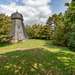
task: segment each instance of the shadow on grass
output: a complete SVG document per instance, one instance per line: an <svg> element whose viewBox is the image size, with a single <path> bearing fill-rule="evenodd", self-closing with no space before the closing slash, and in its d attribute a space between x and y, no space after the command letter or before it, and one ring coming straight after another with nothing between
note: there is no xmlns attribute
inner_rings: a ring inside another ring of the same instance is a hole
<svg viewBox="0 0 75 75"><path fill-rule="evenodd" d="M75 62L75 55L62 52L60 53L53 53L49 51L42 49L30 49L32 50L27 50L23 51L19 50L20 51L15 51L0 55L0 75L75 75L75 71L74 73L73 71L75 67L74 60Z"/></svg>
<svg viewBox="0 0 75 75"><path fill-rule="evenodd" d="M52 40L45 40L45 45L43 45L49 48L53 48L60 47L60 46L53 45L53 44Z"/></svg>
<svg viewBox="0 0 75 75"><path fill-rule="evenodd" d="M64 47L56 45L53 44L52 40L48 40L50 41L45 41L45 45L44 46L48 48L59 49L61 51L71 51L66 47Z"/></svg>
<svg viewBox="0 0 75 75"><path fill-rule="evenodd" d="M11 45L11 43L0 43L0 47L5 47Z"/></svg>

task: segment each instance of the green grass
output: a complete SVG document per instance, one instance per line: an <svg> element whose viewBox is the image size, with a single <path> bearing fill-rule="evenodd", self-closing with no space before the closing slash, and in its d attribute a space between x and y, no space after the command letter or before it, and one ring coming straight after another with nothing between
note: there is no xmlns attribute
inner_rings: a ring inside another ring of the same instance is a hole
<svg viewBox="0 0 75 75"><path fill-rule="evenodd" d="M0 46L0 53L4 53L17 50L24 49L39 48L45 45L46 41L44 40L38 40L32 39L34 40L30 39L32 40L26 40L22 42L19 42L14 44L8 45L4 45L4 44Z"/></svg>
<svg viewBox="0 0 75 75"><path fill-rule="evenodd" d="M45 40L26 40L23 42L21 42L13 44L8 46L9 45L5 46L1 46L0 49L0 75L75 75L75 53L71 51L67 48L65 47L61 47L52 45L52 42L48 40L47 41Z"/></svg>
<svg viewBox="0 0 75 75"><path fill-rule="evenodd" d="M45 48L46 49L54 52L64 50L68 50L68 49L63 47L57 46L52 45L52 41L46 40L38 40L32 39L30 40L26 40L22 42L20 42L13 44L6 44L8 45L4 44L1 44L0 47L0 54L13 51L19 50L23 49L21 50L26 49L39 48Z"/></svg>

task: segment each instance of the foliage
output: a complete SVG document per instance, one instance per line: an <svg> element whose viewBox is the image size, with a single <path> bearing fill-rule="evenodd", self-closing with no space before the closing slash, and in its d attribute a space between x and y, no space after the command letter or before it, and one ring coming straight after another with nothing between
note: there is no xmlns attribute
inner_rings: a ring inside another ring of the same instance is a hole
<svg viewBox="0 0 75 75"><path fill-rule="evenodd" d="M53 24L51 24L53 19L55 26L55 28L54 33L51 35L55 36L53 38L54 44L64 46L66 46L74 50L75 50L75 1L73 0L71 1L73 2L66 4L68 7L67 11L62 15L61 13L57 15L57 14L52 15L52 17L49 17L47 24L51 26Z"/></svg>
<svg viewBox="0 0 75 75"><path fill-rule="evenodd" d="M69 34L68 46L71 50L75 50L75 32L73 32Z"/></svg>
<svg viewBox="0 0 75 75"><path fill-rule="evenodd" d="M65 42L64 29L65 29L64 20L62 13L58 14L60 15L53 14L55 15L52 15L52 18L54 22L54 31L52 35L54 36L53 39L54 44L58 45L65 46ZM51 26L51 25L50 24L50 26Z"/></svg>
<svg viewBox="0 0 75 75"><path fill-rule="evenodd" d="M10 19L10 17L3 15L5 14L0 14L0 43L7 42L9 41L9 37L11 37L9 35L11 22Z"/></svg>
<svg viewBox="0 0 75 75"><path fill-rule="evenodd" d="M66 30L67 35L68 33L67 40L68 38L67 42L67 46L73 50L75 51L75 1L73 1L69 4L68 8L69 7L67 11L65 17L66 15L66 22L65 20Z"/></svg>
<svg viewBox="0 0 75 75"><path fill-rule="evenodd" d="M49 17L48 21L50 21L46 23L50 26L50 27L52 31L52 36L51 34L54 44L58 45L65 46L64 42L65 44L65 38L64 33L65 35L64 30L65 30L64 19L62 13L58 14L59 15L55 14L51 16L53 17ZM52 20L54 24L54 29L52 26Z"/></svg>
<svg viewBox="0 0 75 75"><path fill-rule="evenodd" d="M43 25L37 24L39 25L34 24L36 25L28 26L26 28L27 32L29 36L29 38L36 39L50 39L51 34L50 27L47 25Z"/></svg>

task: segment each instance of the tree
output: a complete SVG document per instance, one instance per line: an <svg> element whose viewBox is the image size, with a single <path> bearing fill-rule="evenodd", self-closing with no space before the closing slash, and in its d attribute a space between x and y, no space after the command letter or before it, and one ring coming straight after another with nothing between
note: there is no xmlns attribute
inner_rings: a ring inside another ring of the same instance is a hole
<svg viewBox="0 0 75 75"><path fill-rule="evenodd" d="M10 33L10 29L11 21L10 17L9 17L4 14L0 14L0 43L7 42L9 41Z"/></svg>
<svg viewBox="0 0 75 75"><path fill-rule="evenodd" d="M71 0L73 1L68 5L68 11L67 9L66 13L65 17L66 15L66 19L65 23L66 27L67 39L67 45L70 49L75 50L75 0Z"/></svg>
<svg viewBox="0 0 75 75"><path fill-rule="evenodd" d="M53 43L57 45L65 46L65 41L64 30L65 26L64 23L64 19L62 13L61 13L58 15L54 14L52 17L54 21L55 27L53 40Z"/></svg>
<svg viewBox="0 0 75 75"><path fill-rule="evenodd" d="M40 24L42 25L38 24L39 25L35 24L31 26L28 26L26 27L27 33L28 34L30 38L35 39L50 39L51 35L51 31L49 25L44 25Z"/></svg>

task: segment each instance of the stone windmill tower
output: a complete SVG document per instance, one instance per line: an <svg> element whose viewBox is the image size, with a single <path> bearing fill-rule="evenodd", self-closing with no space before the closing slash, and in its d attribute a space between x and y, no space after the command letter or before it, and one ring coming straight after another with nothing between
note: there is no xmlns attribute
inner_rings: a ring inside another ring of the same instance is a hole
<svg viewBox="0 0 75 75"><path fill-rule="evenodd" d="M11 17L12 23L11 30L12 42L16 42L25 40L26 38L26 34L24 30L23 18L22 14L21 14L17 12L16 12L12 14Z"/></svg>

